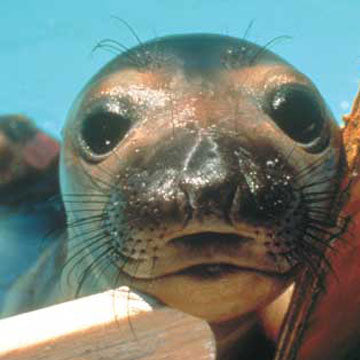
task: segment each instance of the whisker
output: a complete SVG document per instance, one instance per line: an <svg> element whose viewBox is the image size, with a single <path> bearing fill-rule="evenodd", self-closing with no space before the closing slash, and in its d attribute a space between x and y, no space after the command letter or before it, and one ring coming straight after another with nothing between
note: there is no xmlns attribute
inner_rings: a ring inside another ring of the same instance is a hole
<svg viewBox="0 0 360 360"><path fill-rule="evenodd" d="M89 250L89 246L85 246L73 253L70 257L66 262L63 268L65 269L70 266L71 262L73 264L71 267L67 272L68 285L69 283L70 285L70 279L73 272L76 268L86 260L90 255L90 253L86 253L81 257L78 260L77 257L81 254L83 254L88 248ZM100 234L99 234L97 239L92 242L91 247L92 247L100 242L101 242L97 247L90 249L93 253L98 250L109 245L111 245L112 242L109 240L105 242L101 241L107 238L107 236L100 236Z"/></svg>
<svg viewBox="0 0 360 360"><path fill-rule="evenodd" d="M87 228L93 228L98 226L98 225L103 223L103 219L101 218L95 219L87 218L81 221L74 221L73 223L69 223L67 226L68 231L69 230Z"/></svg>
<svg viewBox="0 0 360 360"><path fill-rule="evenodd" d="M333 190L324 190L322 191L304 192L303 191L303 196L305 199L308 198L312 199L314 196L315 198L320 195L322 195L320 196L327 195L331 195L332 198L335 194L336 195Z"/></svg>
<svg viewBox="0 0 360 360"><path fill-rule="evenodd" d="M106 218L104 214L102 213L98 213L90 216L79 217L74 219L75 220L69 221L68 220L67 225L70 226L73 224L81 223L84 221L91 220L104 219Z"/></svg>
<svg viewBox="0 0 360 360"><path fill-rule="evenodd" d="M323 264L327 267L325 268L333 273L334 273L333 267L325 255L324 251L319 250L316 246L314 246L310 243L306 242L306 240L300 245L306 248L307 246L307 250L311 255L316 257L318 261L317 260L316 265L321 271L321 265Z"/></svg>
<svg viewBox="0 0 360 360"><path fill-rule="evenodd" d="M92 238L93 237L87 238L87 235L91 234L94 236L101 234L107 235L106 232L106 230L100 229L98 229L94 234L94 230L93 229L89 229L91 230L85 231L85 230L80 233L78 233L69 237L68 242L68 243L72 245L72 247L76 247L81 245L85 242L86 243L90 239L91 242ZM81 239L80 240L80 241L77 240Z"/></svg>
<svg viewBox="0 0 360 360"><path fill-rule="evenodd" d="M111 16L111 17L120 22L127 28L134 37L140 46L141 45L143 44L140 38L135 31L130 25L130 24L123 19L117 16Z"/></svg>
<svg viewBox="0 0 360 360"><path fill-rule="evenodd" d="M62 194L62 197L90 197L88 198L97 197L101 197L108 198L109 196L109 195L101 193L83 193L85 194L77 193L66 193Z"/></svg>
<svg viewBox="0 0 360 360"><path fill-rule="evenodd" d="M302 262L310 272L310 275L314 278L318 278L320 274L319 273L319 265L317 261L313 261L316 260L307 252L309 251L303 248L305 247L297 247L296 252L297 250L297 255L301 257L300 258Z"/></svg>
<svg viewBox="0 0 360 360"><path fill-rule="evenodd" d="M250 65L253 65L259 57L261 57L264 52L272 46L272 45L281 40L288 40L293 39L289 36L285 35L281 35L274 38L269 41L257 51L257 52L249 62Z"/></svg>
<svg viewBox="0 0 360 360"><path fill-rule="evenodd" d="M327 158L320 157L320 158L316 160L308 165L304 166L302 169L298 170L295 176L295 180L299 180L317 171L322 168L322 164L323 166L327 159ZM331 176L330 179L333 180L333 176Z"/></svg>
<svg viewBox="0 0 360 360"><path fill-rule="evenodd" d="M137 342L138 340L139 342L137 335L136 337L135 329L131 320L129 304L130 298L130 292L129 290L127 297L127 316L128 324L133 336ZM131 278L129 286L131 289L135 280L135 275L140 265L140 263L139 261L136 265L134 273L134 277Z"/></svg>
<svg viewBox="0 0 360 360"><path fill-rule="evenodd" d="M314 240L315 240L316 243L319 243L325 247L335 252L336 252L336 250L328 241L317 236L308 230L304 232L305 238L304 236L303 241L306 241L307 237L309 237ZM325 232L326 235L329 235L329 233ZM322 229L321 230L317 230L317 231L321 231Z"/></svg>
<svg viewBox="0 0 360 360"><path fill-rule="evenodd" d="M255 20L253 18L249 23L246 29L242 38L245 40L247 40L247 39L254 24Z"/></svg>
<svg viewBox="0 0 360 360"><path fill-rule="evenodd" d="M102 205L107 203L107 201L91 200L65 200L65 203L68 204L100 204ZM107 198L109 198L108 196Z"/></svg>
<svg viewBox="0 0 360 360"><path fill-rule="evenodd" d="M75 298L78 298L82 289L83 286L92 269L98 266L98 262L102 261L107 259L108 249L109 248L107 248L96 257L91 264L88 265L84 271L84 272L79 281L75 293Z"/></svg>
<svg viewBox="0 0 360 360"><path fill-rule="evenodd" d="M121 54L123 52L118 47L108 44L103 44L99 43L95 45L91 51L91 54L95 53L97 50L101 50L106 51L116 56Z"/></svg>
<svg viewBox="0 0 360 360"><path fill-rule="evenodd" d="M123 44L116 40L109 38L107 38L100 40L95 46L93 50L93 51L97 49L96 48L100 47L100 49L103 45L107 46L108 45L113 47L121 53L124 51L129 51L129 48Z"/></svg>
<svg viewBox="0 0 360 360"><path fill-rule="evenodd" d="M334 181L333 177L328 176L330 177L325 177L313 182L310 182L306 184L299 187L294 187L294 190L299 191L299 192L309 188L321 185L327 184L332 181ZM334 188L336 191L337 185L338 184L331 185L334 187Z"/></svg>

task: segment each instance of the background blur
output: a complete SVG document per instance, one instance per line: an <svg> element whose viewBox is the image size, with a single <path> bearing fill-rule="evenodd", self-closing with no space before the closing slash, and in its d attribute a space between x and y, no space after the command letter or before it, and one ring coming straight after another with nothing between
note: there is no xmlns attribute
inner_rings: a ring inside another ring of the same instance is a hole
<svg viewBox="0 0 360 360"><path fill-rule="evenodd" d="M0 113L20 112L30 116L43 128L58 136L69 108L76 95L90 77L114 55L101 50L91 53L94 46L102 39L111 38L131 47L137 43L127 28L112 16L121 17L129 23L143 41L153 37L176 33L207 32L219 33L242 37L250 22L255 21L247 39L263 45L278 35L289 35L291 39L278 42L272 48L312 79L319 88L339 121L342 114L348 112L360 79L360 0L338 1L314 0L297 1L233 0L183 0L179 1L161 0L105 0L99 1L77 0L0 0Z"/></svg>

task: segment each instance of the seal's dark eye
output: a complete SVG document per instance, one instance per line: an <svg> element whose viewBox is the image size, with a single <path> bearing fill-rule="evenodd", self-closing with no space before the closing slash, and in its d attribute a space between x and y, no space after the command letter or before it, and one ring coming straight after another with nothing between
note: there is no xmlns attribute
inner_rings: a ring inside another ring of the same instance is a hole
<svg viewBox="0 0 360 360"><path fill-rule="evenodd" d="M89 151L90 151L96 155L102 155L107 153L116 147L116 146L123 138L131 126L131 122L128 117L114 113L104 112L96 112L86 117L82 124L81 131L81 137Z"/></svg>
<svg viewBox="0 0 360 360"><path fill-rule="evenodd" d="M297 142L307 144L313 141L320 136L324 121L324 117L321 106L318 102L315 94L303 85L293 84L288 85L284 85L272 93L269 98L267 113L287 135Z"/></svg>

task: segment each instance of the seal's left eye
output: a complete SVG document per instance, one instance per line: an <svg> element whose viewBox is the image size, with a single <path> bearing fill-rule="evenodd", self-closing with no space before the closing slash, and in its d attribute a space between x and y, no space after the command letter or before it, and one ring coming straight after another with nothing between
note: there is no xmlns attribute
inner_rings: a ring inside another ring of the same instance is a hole
<svg viewBox="0 0 360 360"><path fill-rule="evenodd" d="M114 149L123 138L128 131L131 125L131 121L128 117L114 113L100 111L89 115L83 121L81 129L81 137L88 151L91 151L95 155L103 155Z"/></svg>
<svg viewBox="0 0 360 360"><path fill-rule="evenodd" d="M272 92L268 98L267 112L276 124L290 137L297 142L304 144L308 144L320 137L323 127L325 121L322 107L313 91L302 85L298 84L286 84Z"/></svg>

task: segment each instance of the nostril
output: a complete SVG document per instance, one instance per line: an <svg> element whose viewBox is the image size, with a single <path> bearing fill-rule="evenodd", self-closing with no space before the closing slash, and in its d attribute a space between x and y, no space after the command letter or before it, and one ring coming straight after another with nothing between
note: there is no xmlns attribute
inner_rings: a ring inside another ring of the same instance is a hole
<svg viewBox="0 0 360 360"><path fill-rule="evenodd" d="M211 179L214 181L200 181L195 184L189 183L181 183L179 186L186 195L191 211L191 217L196 217L203 218L209 216L215 216L230 221L229 215L231 211L232 205L236 191L236 185L229 181L222 181L225 179Z"/></svg>
<svg viewBox="0 0 360 360"><path fill-rule="evenodd" d="M211 185L205 188L200 192L199 201L203 203L210 202L215 203L221 203L220 207L224 209L228 209L232 207L231 206L234 196L236 189L235 185L228 182L223 182L225 183Z"/></svg>

